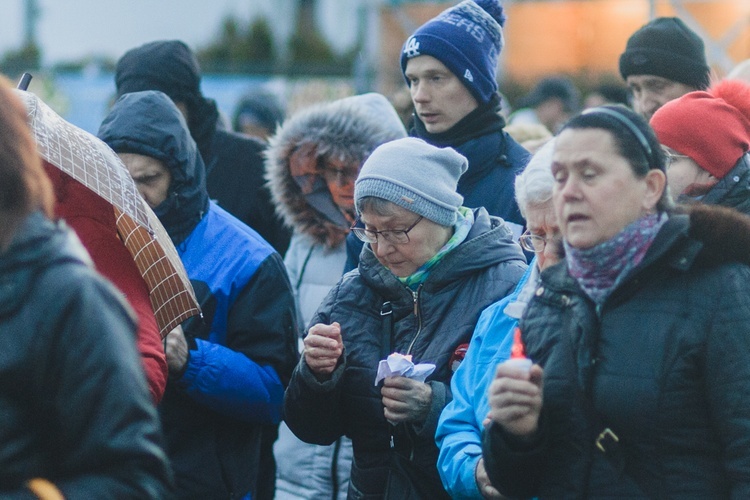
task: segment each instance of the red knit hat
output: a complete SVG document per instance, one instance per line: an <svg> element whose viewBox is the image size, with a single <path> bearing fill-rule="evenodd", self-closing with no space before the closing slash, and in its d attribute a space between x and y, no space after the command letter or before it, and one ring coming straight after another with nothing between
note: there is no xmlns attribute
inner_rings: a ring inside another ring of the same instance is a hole
<svg viewBox="0 0 750 500"><path fill-rule="evenodd" d="M651 118L650 124L661 144L690 157L703 169L719 179L723 178L750 148L750 85L740 80L723 80L705 91L691 92L662 106Z"/></svg>

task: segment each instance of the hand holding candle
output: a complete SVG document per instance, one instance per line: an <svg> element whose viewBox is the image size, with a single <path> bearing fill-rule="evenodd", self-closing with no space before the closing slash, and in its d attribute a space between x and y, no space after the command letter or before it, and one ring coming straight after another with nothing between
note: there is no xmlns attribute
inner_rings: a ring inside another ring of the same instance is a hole
<svg viewBox="0 0 750 500"><path fill-rule="evenodd" d="M521 331L517 327L514 333L514 342L511 351L511 359L497 366L495 377L490 386L488 397L490 408L488 418L493 422L502 426L507 432L522 437L530 437L537 431L539 417L542 405L542 388L543 371L541 367L533 364L525 355L525 349L521 339Z"/></svg>

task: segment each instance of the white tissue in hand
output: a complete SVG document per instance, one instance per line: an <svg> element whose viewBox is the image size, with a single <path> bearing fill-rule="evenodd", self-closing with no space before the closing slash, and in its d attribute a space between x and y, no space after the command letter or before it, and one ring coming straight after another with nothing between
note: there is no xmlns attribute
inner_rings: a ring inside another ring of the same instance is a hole
<svg viewBox="0 0 750 500"><path fill-rule="evenodd" d="M436 366L430 363L420 363L414 366L410 355L403 355L399 353L391 353L386 360L380 360L378 367L375 382L376 387L380 381L387 377L396 376L402 376L422 382L435 370Z"/></svg>

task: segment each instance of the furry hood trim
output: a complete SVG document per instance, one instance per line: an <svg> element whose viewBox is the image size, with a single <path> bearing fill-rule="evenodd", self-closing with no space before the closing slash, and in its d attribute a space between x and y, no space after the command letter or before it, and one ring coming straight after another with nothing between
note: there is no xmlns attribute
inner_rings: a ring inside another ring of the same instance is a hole
<svg viewBox="0 0 750 500"><path fill-rule="evenodd" d="M277 212L288 226L311 237L318 243L330 247L335 247L343 241L348 231L348 221L334 202L322 176L322 166L325 159L332 158L348 163L357 163L360 167L375 148L383 143L407 136L406 131L396 112L384 96L374 93L369 93L309 107L289 117L270 140L265 155L266 177ZM291 165L292 161L308 163L305 175L295 172Z"/></svg>

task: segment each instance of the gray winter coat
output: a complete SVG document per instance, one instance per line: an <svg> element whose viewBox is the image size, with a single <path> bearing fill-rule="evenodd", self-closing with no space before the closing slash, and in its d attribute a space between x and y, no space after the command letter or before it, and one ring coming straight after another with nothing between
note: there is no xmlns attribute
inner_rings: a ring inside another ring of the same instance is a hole
<svg viewBox="0 0 750 500"><path fill-rule="evenodd" d="M298 113L287 120L271 140L266 155L266 176L277 211L294 231L285 258L285 264L296 296L301 325L306 325L330 290L341 279L346 259L344 239L350 225L333 201L321 178L295 179L290 170L290 157L301 148L315 148L308 154L317 161L322 157L330 157L362 164L374 148L383 143L406 136L406 132L392 107L382 95L372 93L314 106ZM321 446L302 442L282 423L274 449L277 465L276 500L346 498L352 457L351 441L343 436L330 446ZM300 183L311 181L318 189L304 195Z"/></svg>
<svg viewBox="0 0 750 500"><path fill-rule="evenodd" d="M426 499L447 497L436 470L437 450L434 438L438 417L451 398L449 383L452 373L449 361L458 345L468 343L481 310L511 292L525 270L525 260L520 248L512 242L510 229L499 219L490 217L484 208L475 209L475 222L466 240L439 262L416 292L412 292L378 261L368 245L364 248L358 270L346 274L321 305L310 324L340 322L345 350L344 359L329 381L320 384L302 359L295 371L285 396L285 412L288 426L305 442L330 444L343 434L353 439L354 452L349 498L381 498L390 473L389 461L394 453L399 455L413 472L412 481ZM434 363L437 369L427 380L433 390L432 407L424 423L394 426L385 421L379 386L374 383L385 331L389 331L392 350L413 356L414 363ZM392 330L383 328L382 305L390 300L394 322Z"/></svg>

